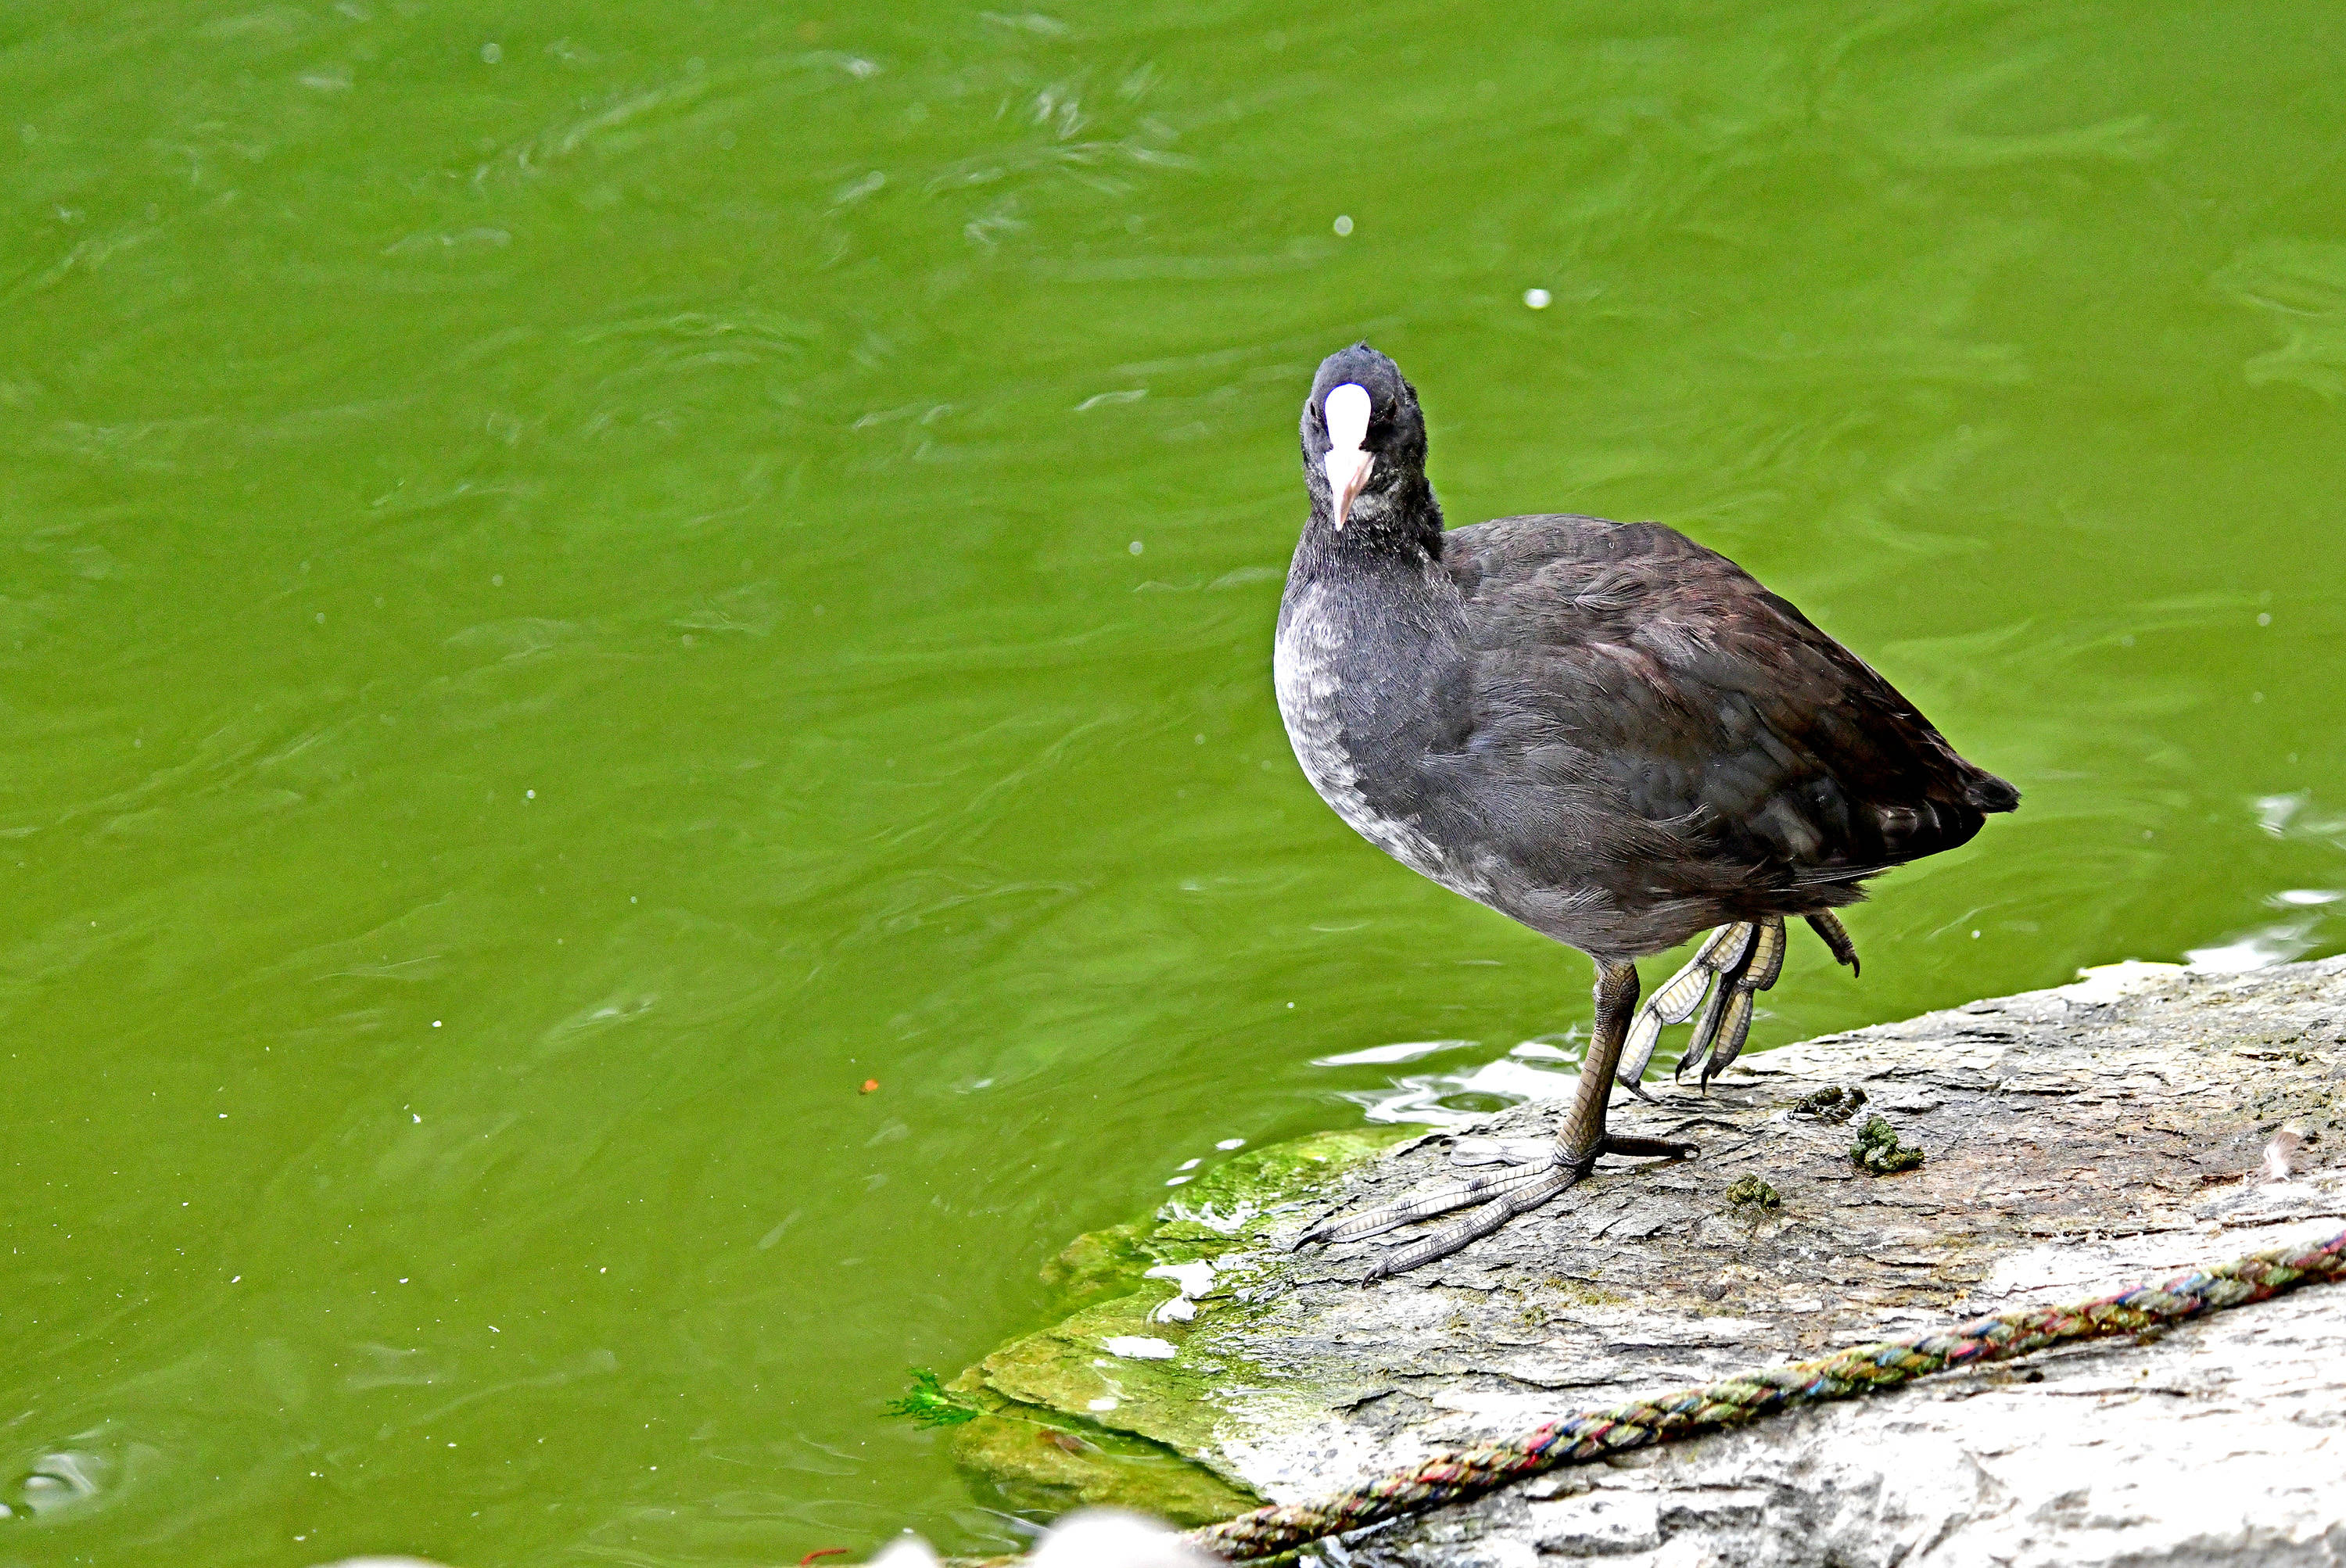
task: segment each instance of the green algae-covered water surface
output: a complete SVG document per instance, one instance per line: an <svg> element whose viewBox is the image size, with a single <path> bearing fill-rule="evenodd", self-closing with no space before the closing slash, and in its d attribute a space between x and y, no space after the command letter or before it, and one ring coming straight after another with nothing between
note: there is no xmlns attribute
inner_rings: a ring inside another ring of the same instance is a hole
<svg viewBox="0 0 2346 1568"><path fill-rule="evenodd" d="M1289 758L1269 689L1270 629L1302 505L1294 415L1319 358L1364 334L1402 360L1431 412L1434 479L1454 521L1545 507L1667 520L1736 556L1876 663L2026 801L1965 850L1888 878L1849 921L1866 959L1855 983L1801 937L1759 1044L2067 978L2125 956L2244 967L2345 945L2346 78L2334 12L2310 3L2036 10L1996 4L1014 7L93 0L0 19L0 1563L287 1567L394 1548L461 1564L770 1564L917 1527L956 1550L1015 1542L1003 1499L957 1476L941 1434L881 1415L914 1366L951 1372L1044 1319L1043 1261L1245 1145L1367 1121L1459 1116L1561 1082L1588 1010L1585 962L1387 862L1320 805Z"/></svg>

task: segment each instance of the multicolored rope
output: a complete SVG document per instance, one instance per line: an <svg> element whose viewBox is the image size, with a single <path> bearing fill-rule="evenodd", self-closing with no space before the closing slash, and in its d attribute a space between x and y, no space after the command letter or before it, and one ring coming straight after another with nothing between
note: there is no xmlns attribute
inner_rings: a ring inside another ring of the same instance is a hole
<svg viewBox="0 0 2346 1568"><path fill-rule="evenodd" d="M1949 1331L1862 1345L1797 1365L1755 1370L1653 1400L1560 1418L1508 1441L1441 1451L1411 1468L1310 1502L1270 1506L1188 1532L1189 1542L1229 1562L1272 1557L1321 1538L1475 1496L1541 1471L1698 1435L1800 1406L1887 1389L1947 1369L2006 1359L2066 1342L2131 1334L2266 1299L2306 1284L2333 1282L2346 1275L2346 1231L2320 1243L2263 1251L2167 1281L2073 1305L2031 1308L1974 1320Z"/></svg>

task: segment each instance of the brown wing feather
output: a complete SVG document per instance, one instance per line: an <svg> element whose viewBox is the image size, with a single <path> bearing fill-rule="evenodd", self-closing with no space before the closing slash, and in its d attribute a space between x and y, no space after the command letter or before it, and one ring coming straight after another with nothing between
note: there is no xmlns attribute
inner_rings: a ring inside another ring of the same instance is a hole
<svg viewBox="0 0 2346 1568"><path fill-rule="evenodd" d="M1883 677L1726 557L1657 524L1617 524L1589 517L1506 517L1445 535L1443 558L1466 604L1476 728L1464 742L1524 796L1549 798L1556 810L1612 813L1620 877L1645 881L1641 892L1749 890L1781 913L1852 901L1859 878L1967 841L1989 812L2013 809L2018 792L1958 756L1929 721ZM1534 837L1520 850L1544 852Z"/></svg>

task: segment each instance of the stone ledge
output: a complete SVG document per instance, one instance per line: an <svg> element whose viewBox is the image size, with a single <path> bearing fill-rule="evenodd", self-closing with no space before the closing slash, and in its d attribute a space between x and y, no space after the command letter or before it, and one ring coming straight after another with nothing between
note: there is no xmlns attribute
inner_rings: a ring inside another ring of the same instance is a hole
<svg viewBox="0 0 2346 1568"><path fill-rule="evenodd" d="M1452 1178L1449 1134L1321 1163L1307 1188L1198 1196L1159 1216L1209 1280L1147 1279L1118 1308L1175 1352L1139 1369L1072 1319L1048 1379L1015 1357L980 1364L1025 1367L1016 1394L1076 1418L1107 1397L1117 1426L1183 1453L1233 1484L1283 1502L1344 1486L1447 1445L1525 1430L1543 1419L2013 1306L2086 1297L2346 1224L2346 959L2221 977L2148 965L1750 1056L1707 1096L1674 1089L1616 1109L1620 1131L1688 1135L1704 1152L1687 1165L1605 1170L1545 1209L1440 1265L1363 1289L1357 1284L1380 1242L1291 1254L1291 1237L1331 1204L1371 1204ZM2346 1549L2346 1296L2321 1288L2181 1329L2152 1344L2098 1345L1955 1377L1541 1481L1324 1548L1332 1563L1505 1568L1597 1557L1631 1568L1916 1563L2341 1562ZM1851 1163L1851 1130L1875 1112L1927 1157L1919 1170L1875 1177ZM1520 1105L1473 1130L1505 1138L1545 1135L1561 1105ZM1848 1125L1798 1113L1804 1097L1829 1087L1863 1089L1868 1104ZM2288 1180L2257 1175L2266 1143L2286 1124L2310 1138Z"/></svg>

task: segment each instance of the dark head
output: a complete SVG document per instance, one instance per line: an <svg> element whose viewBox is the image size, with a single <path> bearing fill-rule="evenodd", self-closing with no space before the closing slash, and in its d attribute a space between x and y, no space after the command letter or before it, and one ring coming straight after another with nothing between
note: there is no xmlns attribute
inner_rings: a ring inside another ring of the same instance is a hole
<svg viewBox="0 0 2346 1568"><path fill-rule="evenodd" d="M1315 523L1325 522L1335 533L1380 541L1400 536L1438 551L1442 519L1424 475L1427 435L1415 392L1393 361L1362 341L1329 356L1320 367L1300 421L1301 450Z"/></svg>

